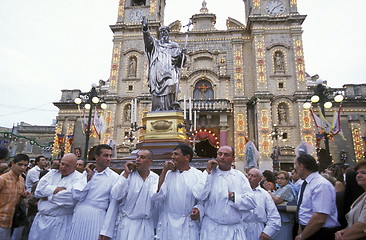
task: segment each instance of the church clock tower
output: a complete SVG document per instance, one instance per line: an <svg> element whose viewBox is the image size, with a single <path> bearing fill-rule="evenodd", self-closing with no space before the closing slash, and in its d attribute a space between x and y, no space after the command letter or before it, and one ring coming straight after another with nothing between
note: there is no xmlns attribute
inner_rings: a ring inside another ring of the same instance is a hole
<svg viewBox="0 0 366 240"><path fill-rule="evenodd" d="M252 54L254 61L254 67L251 73L253 77L254 87L251 111L252 119L247 121L254 122L256 127L252 131L257 133L256 140L258 144L259 150L262 154L261 163L268 169L273 168L278 169L280 163L275 159L271 159L270 155L274 156L273 152L279 148L282 152L294 151L291 149L286 149L286 142L293 142L301 140L308 141L304 135L305 129L296 127L296 123L302 124L302 117L307 116L302 111L301 106L304 94L307 89L302 42L302 30L301 26L306 16L299 14L297 10L297 0L244 0L246 9L247 29L251 36ZM273 132L282 134L287 139L281 139L281 141L275 141L271 134ZM286 157L282 156L281 161ZM293 159L288 159L289 163Z"/></svg>
<svg viewBox="0 0 366 240"><path fill-rule="evenodd" d="M132 24L140 24L143 16L148 17L149 21L156 22L162 22L164 17L165 0L120 0L118 12L118 18L117 23Z"/></svg>
<svg viewBox="0 0 366 240"><path fill-rule="evenodd" d="M147 84L147 60L144 49L141 22L143 16L148 18L151 34L157 37L158 29L163 23L165 4L165 0L120 0L119 4L117 21L115 25L110 26L114 34L111 67L107 100L110 106L107 116L110 128L106 139L114 139L118 145L128 145L127 140L131 125L131 117L135 116L130 112L137 111L136 116L142 116L142 113L149 110L150 104L150 96ZM137 119L138 124L142 119Z"/></svg>

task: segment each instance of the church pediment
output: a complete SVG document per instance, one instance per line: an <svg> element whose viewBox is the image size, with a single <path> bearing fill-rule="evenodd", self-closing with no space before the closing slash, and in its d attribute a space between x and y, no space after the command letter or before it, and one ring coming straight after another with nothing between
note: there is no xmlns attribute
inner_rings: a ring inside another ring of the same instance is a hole
<svg viewBox="0 0 366 240"><path fill-rule="evenodd" d="M284 43L280 43L278 41L277 43L273 43L266 47L267 50L269 50L276 47L283 47L287 49L290 49L290 46Z"/></svg>
<svg viewBox="0 0 366 240"><path fill-rule="evenodd" d="M126 55L131 53L133 52L137 53L136 52L142 55L144 55L144 51L140 49L134 48L129 48L131 49L127 49L127 50L121 53L124 55Z"/></svg>
<svg viewBox="0 0 366 240"><path fill-rule="evenodd" d="M227 29L240 28L245 28L245 25L243 24L239 21L235 19L228 17L228 20L227 18L226 23Z"/></svg>
<svg viewBox="0 0 366 240"><path fill-rule="evenodd" d="M180 30L182 26L181 22L178 20L174 21L173 23L169 24L170 31L173 32L180 32Z"/></svg>
<svg viewBox="0 0 366 240"><path fill-rule="evenodd" d="M193 57L191 58L195 58L195 56L207 56L212 58L212 55L217 55L218 53L217 51L213 52L206 50L198 50L196 51L190 52L189 55Z"/></svg>
<svg viewBox="0 0 366 240"><path fill-rule="evenodd" d="M203 77L201 76L205 76L207 77L216 83L216 82L213 80L218 79L219 76L214 71L207 69L200 69L195 71L193 71L190 75L189 73L188 79L196 79L193 81L197 81L200 79L197 79Z"/></svg>

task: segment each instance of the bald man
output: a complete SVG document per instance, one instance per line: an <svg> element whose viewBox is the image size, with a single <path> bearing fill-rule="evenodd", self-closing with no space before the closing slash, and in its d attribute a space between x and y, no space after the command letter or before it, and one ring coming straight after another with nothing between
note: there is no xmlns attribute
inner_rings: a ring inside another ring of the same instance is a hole
<svg viewBox="0 0 366 240"><path fill-rule="evenodd" d="M29 240L60 240L67 239L67 235L70 231L73 211L76 202L73 198L72 191L74 184L80 180L83 176L82 174L76 171L77 159L76 155L72 153L64 155L64 156L61 160L59 170L52 171L45 175L39 182L35 191L35 196L41 198L38 204L38 211L31 228L29 236Z"/></svg>
<svg viewBox="0 0 366 240"><path fill-rule="evenodd" d="M255 200L257 204L257 207L250 211L250 214L246 215L242 222L244 222L247 239L253 239L268 240L273 238L280 229L281 225L281 219L279 213L275 204L268 192L259 186L259 184L263 176L261 172L257 168L252 168L248 173L248 179L251 187L253 191Z"/></svg>

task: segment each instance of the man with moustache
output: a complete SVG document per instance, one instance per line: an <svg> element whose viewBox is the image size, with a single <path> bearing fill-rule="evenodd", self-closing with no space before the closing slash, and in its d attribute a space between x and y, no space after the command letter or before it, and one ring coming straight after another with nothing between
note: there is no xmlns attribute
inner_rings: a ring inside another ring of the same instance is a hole
<svg viewBox="0 0 366 240"><path fill-rule="evenodd" d="M111 192L112 198L117 200L119 204L119 212L117 222L113 219L110 219L110 224L115 225L117 229L115 239L121 240L136 239L154 239L154 220L156 209L151 199L152 195L157 191L159 176L150 170L150 166L153 160L151 151L147 149L140 149L137 154L136 163L128 162L125 165L124 171L120 176L117 182L113 187Z"/></svg>
<svg viewBox="0 0 366 240"><path fill-rule="evenodd" d="M245 230L247 239L252 239L269 240L273 238L280 229L281 225L281 218L276 206L272 198L267 191L262 188L259 184L261 181L263 176L261 172L255 168L251 168L248 173L248 178L251 187L253 191L254 196L257 207L251 210L249 214L242 220L245 226Z"/></svg>
<svg viewBox="0 0 366 240"><path fill-rule="evenodd" d="M200 240L246 240L245 229L241 220L250 214L250 210L254 209L256 205L253 192L245 175L241 172L230 167L234 161L234 149L229 146L221 146L217 153L217 160L210 160L204 173L206 180L202 187L197 189L199 196L199 200L204 201L204 214L201 226ZM213 166L218 164L218 168Z"/></svg>
<svg viewBox="0 0 366 240"><path fill-rule="evenodd" d="M112 149L109 145L101 144L95 148L96 167L91 171L89 162L83 174L84 176L81 180L76 183L73 189L73 196L78 202L75 208L71 225L72 225L69 239L74 240L86 240L107 239L111 238L113 234L114 226L110 226L106 220L115 218L118 211L118 206L116 200L112 199L110 194L113 186L118 179L119 175L109 168L112 155Z"/></svg>
<svg viewBox="0 0 366 240"><path fill-rule="evenodd" d="M161 211L157 225L156 234L156 238L162 240L199 240L199 228L198 221L200 218L200 206L198 205L198 193L193 190L195 185L202 181L202 172L191 166L189 164L193 156L193 150L187 143L181 143L173 150L172 161L166 161L159 179L158 189L156 194L154 194L152 199L160 204L159 206Z"/></svg>
<svg viewBox="0 0 366 240"><path fill-rule="evenodd" d="M83 176L80 172L75 171L77 158L75 154L70 153L63 156L58 170L55 169L41 178L37 185L35 192L35 197L40 198L38 205L38 212L33 222L29 236L29 240L68 240L67 234L70 230L73 211L76 204L76 202L73 198L72 194L72 190L76 182L81 180Z"/></svg>

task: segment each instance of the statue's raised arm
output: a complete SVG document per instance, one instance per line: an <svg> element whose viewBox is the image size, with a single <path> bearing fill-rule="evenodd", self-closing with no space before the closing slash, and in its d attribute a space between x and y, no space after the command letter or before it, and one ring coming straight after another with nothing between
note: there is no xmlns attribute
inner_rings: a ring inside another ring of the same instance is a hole
<svg viewBox="0 0 366 240"><path fill-rule="evenodd" d="M144 16L143 15L141 22L142 26L142 30L144 31L148 31L148 21L146 17Z"/></svg>

